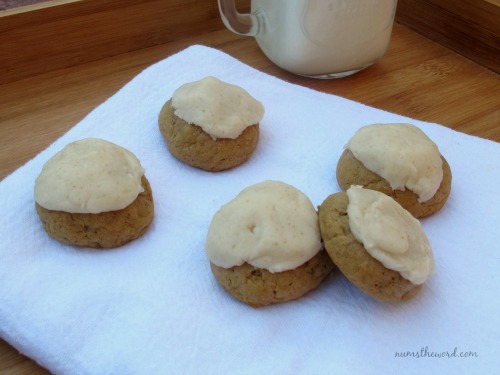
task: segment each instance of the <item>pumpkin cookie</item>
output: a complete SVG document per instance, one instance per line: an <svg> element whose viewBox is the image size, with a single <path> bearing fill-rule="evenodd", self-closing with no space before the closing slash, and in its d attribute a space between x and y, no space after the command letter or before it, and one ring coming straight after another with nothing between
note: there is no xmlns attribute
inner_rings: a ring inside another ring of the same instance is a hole
<svg viewBox="0 0 500 375"><path fill-rule="evenodd" d="M439 152L436 145L419 129L409 124L373 124L360 129L348 143L338 162L336 172L337 180L341 189L346 190L353 185L357 185L374 190L380 191L392 197L413 215L417 218L430 216L440 210L445 204L451 192L452 173L449 164Z"/></svg>
<svg viewBox="0 0 500 375"><path fill-rule="evenodd" d="M158 122L160 131L166 141L167 147L171 154L178 159L192 166L209 171L221 171L236 167L248 160L256 148L259 137L259 123L263 116L264 110L262 104L256 100L240 87L223 82L213 77L208 77L202 80L186 84L175 91L172 97L161 109Z"/></svg>
<svg viewBox="0 0 500 375"><path fill-rule="evenodd" d="M46 232L55 239L68 244L96 248L109 248L121 246L141 236L149 227L154 217L154 206L151 187L138 160L131 152L104 140L89 138L69 144L61 151L52 157L44 166L35 183L35 204L36 210Z"/></svg>
<svg viewBox="0 0 500 375"><path fill-rule="evenodd" d="M255 307L296 299L317 287L333 268L333 264L323 249L320 237L317 214L311 202L302 192L287 184L277 181L265 181L246 188L235 198L224 206L214 215L208 231L206 242L206 251L211 263L212 272L221 286L236 299Z"/></svg>
<svg viewBox="0 0 500 375"><path fill-rule="evenodd" d="M343 192L333 194L326 198L319 208L319 224L324 246L331 259L343 274L360 289L378 300L392 302L408 300L416 295L434 268L434 260L429 242L418 221L390 197L376 191L354 186Z"/></svg>

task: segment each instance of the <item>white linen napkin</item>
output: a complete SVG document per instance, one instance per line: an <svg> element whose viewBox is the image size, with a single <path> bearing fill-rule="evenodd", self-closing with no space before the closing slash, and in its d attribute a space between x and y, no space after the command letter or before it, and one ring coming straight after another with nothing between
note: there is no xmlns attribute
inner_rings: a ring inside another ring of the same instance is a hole
<svg viewBox="0 0 500 375"><path fill-rule="evenodd" d="M498 344L500 338L499 253L500 148L497 143L457 132L439 125L418 121L282 81L258 71L217 50L202 46L193 46L146 69L42 153L0 182L0 237L0 336L55 374L218 374L301 374L452 373L456 374L487 373L500 367ZM359 291L336 271L317 290L293 302L253 309L229 297L214 281L204 249L205 238L213 213L247 186L267 179L280 180L301 189L317 207L329 194L340 191L335 178L336 164L346 142L360 126L378 122L412 122L433 139L451 166L453 174L452 194L443 210L422 222L434 250L437 267L420 295L407 303L391 304L378 302ZM43 164L67 143L87 137L100 137L129 149L140 159L153 190L156 217L149 231L139 239L116 250L96 251L64 245L46 236L34 210L33 183ZM266 106L259 143L250 161L227 172L209 173L183 164L170 156L156 124L159 110L180 85L209 75L242 87Z"/></svg>

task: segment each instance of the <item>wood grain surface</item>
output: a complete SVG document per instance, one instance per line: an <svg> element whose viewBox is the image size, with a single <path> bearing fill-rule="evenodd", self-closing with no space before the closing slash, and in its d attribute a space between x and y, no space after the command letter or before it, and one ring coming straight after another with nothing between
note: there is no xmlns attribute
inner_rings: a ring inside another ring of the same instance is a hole
<svg viewBox="0 0 500 375"><path fill-rule="evenodd" d="M500 0L398 0L398 18L399 22L427 37L458 52L463 55L500 74Z"/></svg>
<svg viewBox="0 0 500 375"><path fill-rule="evenodd" d="M201 44L217 48L258 69L287 81L361 102L365 104L421 120L436 122L465 133L500 141L500 78L498 74L438 44L399 24L395 25L390 47L385 57L374 66L353 76L335 80L316 80L292 75L276 67L261 53L253 39L237 36L224 29L220 21L208 20L209 26L203 25L184 34L179 33L169 40L138 50L132 50L109 57L89 60L77 64L24 75L0 85L0 180L17 169L76 124L87 114L145 68L193 44ZM0 374L18 375L23 374L37 375L49 373L5 342L0 340ZM200 14L212 17L206 10L199 10Z"/></svg>
<svg viewBox="0 0 500 375"><path fill-rule="evenodd" d="M0 55L0 84L9 82L53 70L76 65L176 40L203 32L209 32L221 28L216 1L179 0L60 0L45 2L27 7L0 12L0 51L10 51Z"/></svg>

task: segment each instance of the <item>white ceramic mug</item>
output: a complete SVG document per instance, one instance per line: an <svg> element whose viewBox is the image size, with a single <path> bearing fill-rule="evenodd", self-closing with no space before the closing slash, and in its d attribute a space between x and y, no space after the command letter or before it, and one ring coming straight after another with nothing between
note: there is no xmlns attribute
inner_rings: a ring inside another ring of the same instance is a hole
<svg viewBox="0 0 500 375"><path fill-rule="evenodd" d="M222 19L227 28L236 33L255 37L258 44L266 56L277 65L286 70L296 74L318 78L336 78L351 75L373 64L385 54L389 44L397 4L397 0L251 0L251 14L239 14L233 0L218 0Z"/></svg>

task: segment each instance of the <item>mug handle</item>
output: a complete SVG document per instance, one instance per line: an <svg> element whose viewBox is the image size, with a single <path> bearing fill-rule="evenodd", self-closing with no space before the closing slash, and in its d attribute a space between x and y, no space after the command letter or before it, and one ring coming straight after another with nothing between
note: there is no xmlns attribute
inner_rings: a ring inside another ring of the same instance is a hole
<svg viewBox="0 0 500 375"><path fill-rule="evenodd" d="M262 16L262 12L258 11L254 13L246 14L242 14L237 11L234 0L218 0L220 14L223 22L226 27L233 32L240 35L251 36L255 36L258 34L263 21Z"/></svg>

